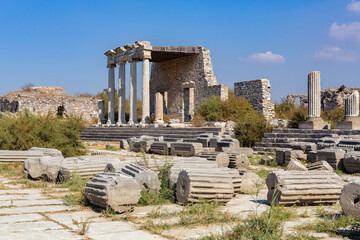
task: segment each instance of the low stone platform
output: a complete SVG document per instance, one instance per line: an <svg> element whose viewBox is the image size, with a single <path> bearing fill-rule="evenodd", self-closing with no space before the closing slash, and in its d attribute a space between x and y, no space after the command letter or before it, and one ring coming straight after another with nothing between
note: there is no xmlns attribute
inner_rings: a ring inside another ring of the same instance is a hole
<svg viewBox="0 0 360 240"><path fill-rule="evenodd" d="M343 136L348 137L352 135L360 135L360 130L331 129L314 130L310 129L297 129L286 128L282 129L274 129L272 133L265 133L263 139L262 137L262 142L255 144L253 150L260 153L269 152L275 152L275 148L291 148L290 144L292 141L311 142L315 143L319 142L319 139L324 137Z"/></svg>
<svg viewBox="0 0 360 240"><path fill-rule="evenodd" d="M81 140L100 141L111 141L116 142L122 139L126 139L132 137L139 137L145 135L156 137L164 136L164 141L174 141L182 139L186 142L197 142L196 139L199 134L206 133L211 133L214 135L219 135L222 130L221 128L209 127L197 127L179 128L161 127L157 128L151 127L146 128L138 127L107 127L104 126L100 127L90 127L85 129L81 134Z"/></svg>

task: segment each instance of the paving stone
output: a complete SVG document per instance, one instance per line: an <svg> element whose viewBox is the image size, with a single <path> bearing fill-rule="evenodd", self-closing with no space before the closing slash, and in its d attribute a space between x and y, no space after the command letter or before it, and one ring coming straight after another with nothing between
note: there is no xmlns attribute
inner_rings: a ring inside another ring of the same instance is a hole
<svg viewBox="0 0 360 240"><path fill-rule="evenodd" d="M31 231L42 231L52 229L60 229L64 228L62 226L51 221L36 221L32 222L23 222L8 224L0 224L0 232L14 232L27 231L29 235L30 230Z"/></svg>
<svg viewBox="0 0 360 240"><path fill-rule="evenodd" d="M65 203L65 201L57 199L51 199L39 200L27 199L29 200L24 200L4 201L0 201L0 207L11 206L25 206L42 205L61 205Z"/></svg>
<svg viewBox="0 0 360 240"><path fill-rule="evenodd" d="M45 196L40 194L33 195L29 195L27 194L25 195L0 195L0 201L15 200L27 200L31 199L34 200L47 199L49 198Z"/></svg>
<svg viewBox="0 0 360 240"><path fill-rule="evenodd" d="M105 221L108 219L104 218L99 218L100 214L97 213L92 211L78 211L80 212L75 212L67 213L69 212L63 213L50 213L45 215L50 218L50 219L65 225L75 230L77 229L75 225L73 225L72 219L79 221L88 219L89 218L93 217L92 221L95 222L101 221Z"/></svg>
<svg viewBox="0 0 360 240"><path fill-rule="evenodd" d="M6 190L0 190L0 195L17 194L25 194L29 195L29 194L33 195L34 194L39 194L37 195L41 194L41 190L37 189L10 189Z"/></svg>
<svg viewBox="0 0 360 240"><path fill-rule="evenodd" d="M18 232L7 232L3 235L1 229L0 231L0 240L44 240L42 239L50 240L54 239L59 240L78 240L83 239L82 237L68 230L54 230L38 231L34 231L29 234L30 233L26 231Z"/></svg>
<svg viewBox="0 0 360 240"><path fill-rule="evenodd" d="M0 214L19 214L28 213L47 212L54 212L65 211L74 210L74 207L65 206L61 205L54 205L52 206L38 206L24 207L4 208L0 208Z"/></svg>
<svg viewBox="0 0 360 240"><path fill-rule="evenodd" d="M24 214L20 215L16 215L4 216L0 216L0 224L5 224L3 223L10 224L11 224L19 222L24 222L35 221L44 220L44 218L42 215L38 214Z"/></svg>
<svg viewBox="0 0 360 240"><path fill-rule="evenodd" d="M94 240L110 240L108 239L115 240L131 239L152 240L164 240L167 238L163 238L159 236L148 233L148 232L137 230L138 231L124 232L120 233L122 234L116 233L104 234L98 235L88 234L88 236L92 238Z"/></svg>

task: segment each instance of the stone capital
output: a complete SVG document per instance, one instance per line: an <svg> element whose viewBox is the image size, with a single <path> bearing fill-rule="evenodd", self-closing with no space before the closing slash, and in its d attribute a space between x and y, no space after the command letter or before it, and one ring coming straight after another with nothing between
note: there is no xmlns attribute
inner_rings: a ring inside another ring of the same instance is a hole
<svg viewBox="0 0 360 240"><path fill-rule="evenodd" d="M116 68L116 64L107 64L107 68Z"/></svg>
<svg viewBox="0 0 360 240"><path fill-rule="evenodd" d="M117 53L113 50L109 50L103 54L107 55L105 56L110 56L115 54Z"/></svg>

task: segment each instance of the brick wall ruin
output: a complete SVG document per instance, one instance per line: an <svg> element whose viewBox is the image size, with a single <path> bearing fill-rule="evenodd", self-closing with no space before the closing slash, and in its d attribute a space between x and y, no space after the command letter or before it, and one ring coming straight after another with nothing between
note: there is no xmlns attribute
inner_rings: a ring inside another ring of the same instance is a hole
<svg viewBox="0 0 360 240"><path fill-rule="evenodd" d="M165 109L165 113L181 117L183 114L183 104L193 104L194 108L189 111L195 111L197 105L201 104L205 99L212 95L218 96L223 100L227 99L228 95L228 87L222 84L218 84L212 68L210 53L209 49L200 48L199 54L192 55L170 60L159 62L153 62L151 69L150 91L151 113L154 113L155 109L155 96L156 92L164 93ZM183 100L184 97L191 98L189 101L185 99ZM184 111L188 111L186 105Z"/></svg>
<svg viewBox="0 0 360 240"><path fill-rule="evenodd" d="M256 80L238 82L234 83L234 91L235 97L243 96L251 102L255 110L263 114L267 120L271 120L275 118L274 104L271 100L271 87L269 79L258 79Z"/></svg>
<svg viewBox="0 0 360 240"><path fill-rule="evenodd" d="M84 120L88 122L94 122L97 118L98 111L97 104L97 99L94 97L80 97L66 96L65 90L61 88L43 87L35 87L26 91L17 91L8 93L0 97L0 112L6 112L8 111L14 113L23 109L27 109L33 112L46 114L50 111L56 114L63 108L65 115L82 115Z"/></svg>

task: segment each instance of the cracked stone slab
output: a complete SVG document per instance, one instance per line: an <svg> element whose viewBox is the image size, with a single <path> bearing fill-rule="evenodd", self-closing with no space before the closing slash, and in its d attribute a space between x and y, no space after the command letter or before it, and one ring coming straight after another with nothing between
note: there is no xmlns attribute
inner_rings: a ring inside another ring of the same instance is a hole
<svg viewBox="0 0 360 240"><path fill-rule="evenodd" d="M68 230L47 230L45 231L34 231L30 233L25 231L19 232L9 232L5 234L7 235L0 235L0 240L39 240L46 239L53 240L51 239L62 240L78 240L83 239L82 237Z"/></svg>
<svg viewBox="0 0 360 240"><path fill-rule="evenodd" d="M47 199L49 198L45 196L40 194L31 195L25 194L27 195L0 195L0 201L15 200L34 200Z"/></svg>
<svg viewBox="0 0 360 240"><path fill-rule="evenodd" d="M163 238L157 235L154 235L144 231L138 230L134 231L128 232L123 232L120 234L116 233L106 234L96 235L92 235L88 234L89 237L94 240L110 240L108 239L115 240L131 239L152 240L164 240L167 238Z"/></svg>
<svg viewBox="0 0 360 240"><path fill-rule="evenodd" d="M20 206L25 206L42 205L62 205L66 202L65 201L57 199L53 199L37 200L32 200L28 199L30 200L24 200L4 201L0 201L0 207Z"/></svg>
<svg viewBox="0 0 360 240"><path fill-rule="evenodd" d="M90 218L94 218L91 220L94 222L106 221L110 221L109 219L103 218L99 218L100 214L90 211L78 211L80 212L75 212L67 213L69 212L63 213L56 213L44 214L52 220L60 223L65 225L74 230L77 230L77 227L72 223L72 219L79 221L84 221ZM90 228L92 227L93 223L90 223Z"/></svg>
<svg viewBox="0 0 360 240"><path fill-rule="evenodd" d="M0 224L0 235L7 234L5 233L12 232L19 232L24 231L29 233L30 232L35 231L54 230L59 229L63 229L63 227L62 226L51 221L35 221L33 222L22 222L10 224Z"/></svg>
<svg viewBox="0 0 360 240"><path fill-rule="evenodd" d="M38 214L23 214L21 215L16 215L4 216L0 216L0 224L11 224L19 222L28 222L35 221L44 220L44 218L42 215Z"/></svg>
<svg viewBox="0 0 360 240"><path fill-rule="evenodd" d="M50 206L42 206L22 207L18 207L4 208L0 208L0 214L21 214L28 213L47 212L56 212L73 210L75 209L74 207L70 207L61 205L54 205Z"/></svg>
<svg viewBox="0 0 360 240"><path fill-rule="evenodd" d="M0 190L0 195L19 194L30 195L41 195L41 190L37 189L8 189L6 190Z"/></svg>

